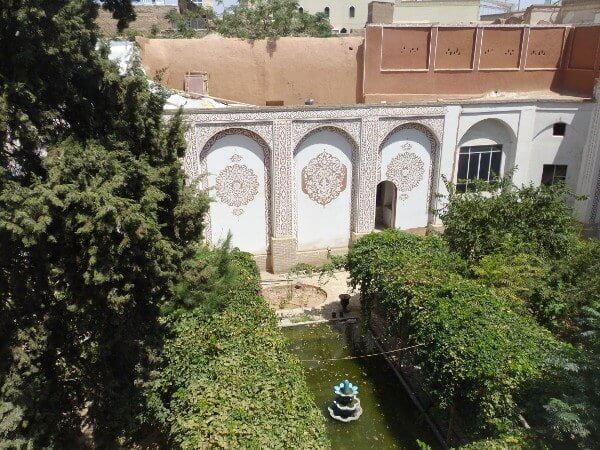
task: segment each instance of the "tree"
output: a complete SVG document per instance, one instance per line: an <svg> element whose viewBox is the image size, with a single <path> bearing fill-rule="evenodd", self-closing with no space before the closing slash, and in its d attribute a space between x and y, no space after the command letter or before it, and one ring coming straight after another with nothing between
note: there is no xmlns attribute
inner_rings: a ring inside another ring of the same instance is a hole
<svg viewBox="0 0 600 450"><path fill-rule="evenodd" d="M94 21L99 6L92 0L8 0L0 6L0 41L5 50L0 61L0 141L0 435L0 446L37 448L73 445L82 435L93 438L97 445L114 448L131 434L141 400L138 384L145 378L149 360L160 346L161 336L157 319L161 304L170 294L182 263L190 256L201 233L202 215L207 210L207 199L186 189L179 160L185 148L182 119L178 114L166 123L163 117L164 93L150 91L148 82L138 67L122 78L106 56L106 49L96 50L97 36ZM125 23L133 17L128 0L104 2Z"/></svg>
<svg viewBox="0 0 600 450"><path fill-rule="evenodd" d="M224 13L222 20L218 23L217 30L220 34L229 37L236 37L246 39L257 39L274 38L286 36L304 36L327 37L331 35L331 27L327 18L323 13L311 14L299 11L297 0L245 0Z"/></svg>

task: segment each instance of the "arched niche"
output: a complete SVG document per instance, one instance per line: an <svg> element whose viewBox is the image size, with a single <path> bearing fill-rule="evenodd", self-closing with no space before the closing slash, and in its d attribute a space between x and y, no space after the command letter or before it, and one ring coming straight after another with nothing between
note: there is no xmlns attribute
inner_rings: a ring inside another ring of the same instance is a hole
<svg viewBox="0 0 600 450"><path fill-rule="evenodd" d="M311 131L301 139L294 152L295 204L295 226L298 251L305 251L329 248L341 248L349 245L353 212L353 185L356 144L346 132L334 127L321 127Z"/></svg>
<svg viewBox="0 0 600 450"><path fill-rule="evenodd" d="M394 227L401 229L409 229L426 227L432 221L432 194L436 189L434 183L437 166L438 143L431 131L420 124L404 124L391 131L380 146L379 167L379 181L389 180L396 186L395 213Z"/></svg>
<svg viewBox="0 0 600 450"><path fill-rule="evenodd" d="M268 253L270 219L270 179L269 175L270 161L270 152L266 143L256 133L243 129L228 129L214 135L204 147L201 156L201 173L205 175L204 184L208 189L212 199L205 232L205 238L209 243L216 245L227 237L229 232L232 236L232 246L257 255Z"/></svg>
<svg viewBox="0 0 600 450"><path fill-rule="evenodd" d="M516 138L510 126L500 119L484 119L471 126L459 141L456 157L454 176L455 183L458 179L486 178L493 179L493 175L504 176L514 167L515 158Z"/></svg>

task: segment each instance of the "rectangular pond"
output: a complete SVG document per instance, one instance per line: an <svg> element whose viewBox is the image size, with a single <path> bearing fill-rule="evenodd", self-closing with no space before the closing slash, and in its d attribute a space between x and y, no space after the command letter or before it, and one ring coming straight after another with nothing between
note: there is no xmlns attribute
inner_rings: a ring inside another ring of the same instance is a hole
<svg viewBox="0 0 600 450"><path fill-rule="evenodd" d="M366 449L418 449L417 438L434 448L439 448L438 443L423 417L407 395L402 385L382 355L359 358L353 357L379 352L369 333L362 332L360 323L337 322L283 328L283 332L290 341L290 348L302 362L306 379L318 405L326 418L329 436L334 450L343 449L361 450ZM343 423L333 420L329 415L327 408L334 398L333 386L347 379L358 386L363 415L355 422Z"/></svg>

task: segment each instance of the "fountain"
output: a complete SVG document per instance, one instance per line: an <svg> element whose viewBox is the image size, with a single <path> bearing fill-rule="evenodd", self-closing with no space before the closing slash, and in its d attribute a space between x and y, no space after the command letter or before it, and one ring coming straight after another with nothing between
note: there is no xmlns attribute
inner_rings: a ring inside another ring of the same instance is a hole
<svg viewBox="0 0 600 450"><path fill-rule="evenodd" d="M363 412L360 403L360 401L357 396L358 392L358 388L347 380L334 387L334 392L336 396L331 406L327 407L331 417L342 422L349 422L357 420Z"/></svg>

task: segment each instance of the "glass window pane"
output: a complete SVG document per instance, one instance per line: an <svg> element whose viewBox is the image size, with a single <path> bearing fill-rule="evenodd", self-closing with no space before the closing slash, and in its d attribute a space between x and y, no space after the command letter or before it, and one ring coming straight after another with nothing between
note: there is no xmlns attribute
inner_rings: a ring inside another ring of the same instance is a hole
<svg viewBox="0 0 600 450"><path fill-rule="evenodd" d="M564 180L566 178L567 170L567 166L565 165L556 165L555 168L554 176L555 180L556 178Z"/></svg>
<svg viewBox="0 0 600 450"><path fill-rule="evenodd" d="M543 165L543 170L541 182L544 185L551 185L553 182L554 166L552 165Z"/></svg>
<svg viewBox="0 0 600 450"><path fill-rule="evenodd" d="M474 153L470 155L468 174L467 179L472 180L477 178L479 162L480 154L478 153Z"/></svg>
<svg viewBox="0 0 600 450"><path fill-rule="evenodd" d="M481 156L479 174L479 178L485 181L489 181L490 179L489 173L490 171L490 165L491 153L482 153Z"/></svg>
<svg viewBox="0 0 600 450"><path fill-rule="evenodd" d="M491 156L491 168L490 179L492 179L500 176L501 162L502 155L501 151L494 151Z"/></svg>
<svg viewBox="0 0 600 450"><path fill-rule="evenodd" d="M460 154L458 164L457 180L462 180L467 178L468 160L469 158L468 154L464 154ZM462 149L461 152L462 153Z"/></svg>

